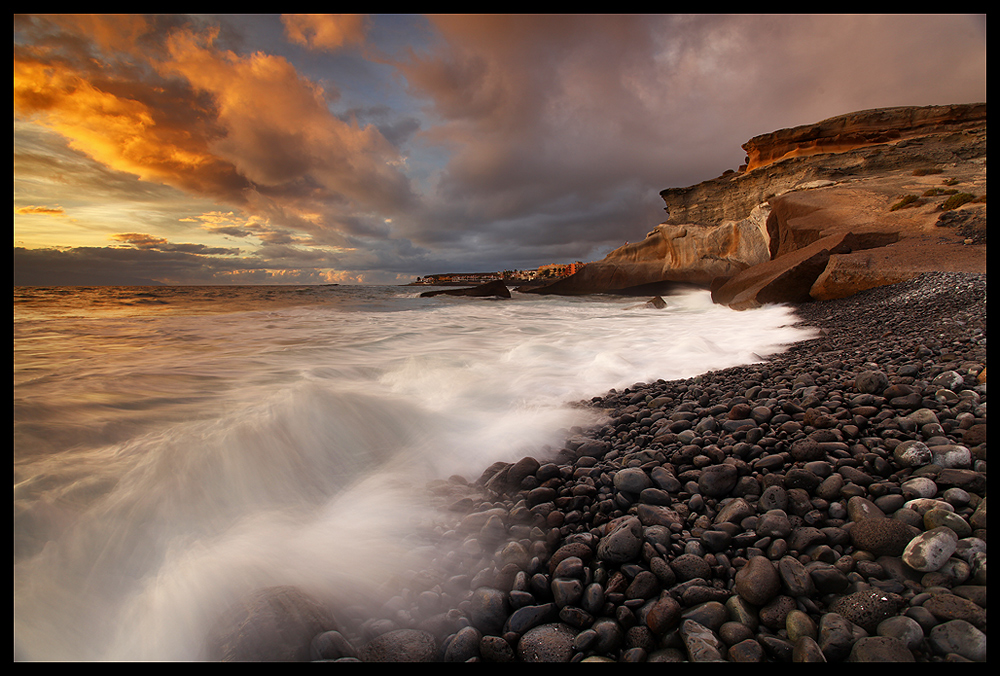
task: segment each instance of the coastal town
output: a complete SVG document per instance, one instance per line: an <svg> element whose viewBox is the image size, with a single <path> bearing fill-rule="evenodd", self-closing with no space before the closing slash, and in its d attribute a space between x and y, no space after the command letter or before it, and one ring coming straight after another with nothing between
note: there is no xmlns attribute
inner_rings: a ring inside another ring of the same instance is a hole
<svg viewBox="0 0 1000 676"><path fill-rule="evenodd" d="M560 278L569 276L577 272L585 263L577 261L569 264L547 264L532 270L507 270L491 272L463 273L450 273L432 274L417 278L412 284L417 285L438 286L458 284L480 284L492 281L502 281L508 284L522 284L534 281Z"/></svg>

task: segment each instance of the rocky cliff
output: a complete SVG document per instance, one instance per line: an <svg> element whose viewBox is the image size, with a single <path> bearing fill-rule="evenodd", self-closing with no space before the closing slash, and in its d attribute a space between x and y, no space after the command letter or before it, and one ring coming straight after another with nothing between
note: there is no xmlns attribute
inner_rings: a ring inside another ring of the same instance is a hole
<svg viewBox="0 0 1000 676"><path fill-rule="evenodd" d="M683 283L712 288L715 301L741 309L769 302L793 302L844 297L864 289L905 280L926 271L985 272L986 104L893 108L856 112L809 125L758 136L744 144L749 160L744 168L691 187L662 190L668 218L639 242L620 247L600 261L587 264L574 275L531 292L573 294L645 291L657 285Z"/></svg>

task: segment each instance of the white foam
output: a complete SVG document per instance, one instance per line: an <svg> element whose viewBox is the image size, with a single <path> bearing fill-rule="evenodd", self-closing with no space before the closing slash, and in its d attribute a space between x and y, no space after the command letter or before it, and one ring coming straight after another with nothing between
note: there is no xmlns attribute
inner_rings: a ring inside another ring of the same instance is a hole
<svg viewBox="0 0 1000 676"><path fill-rule="evenodd" d="M205 628L225 605L250 587L294 583L333 603L350 603L405 566L415 565L402 541L417 521L434 518L417 487L428 480L458 473L473 478L496 459L511 461L549 445L558 447L569 427L594 423L597 414L570 404L636 382L690 377L705 371L758 360L809 334L792 326L790 310L777 306L739 313L712 305L705 293L669 297L666 311L636 307L635 299L529 299L507 302L404 298L389 311L351 312L320 306L215 317L168 317L124 332L118 344L111 324L85 367L66 358L17 396L49 401L50 408L33 412L41 430L70 413L88 440L69 453L48 453L18 463L15 507L33 517L18 524L48 542L45 548L15 565L15 634L18 658L76 660L196 660ZM111 403L94 407L95 396Z"/></svg>

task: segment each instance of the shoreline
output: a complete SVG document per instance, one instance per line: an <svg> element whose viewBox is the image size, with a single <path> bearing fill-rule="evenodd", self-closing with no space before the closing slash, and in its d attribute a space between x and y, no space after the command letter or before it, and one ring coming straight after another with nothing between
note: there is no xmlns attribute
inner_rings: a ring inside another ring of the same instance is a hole
<svg viewBox="0 0 1000 676"><path fill-rule="evenodd" d="M420 572L377 611L341 608L302 629L309 641L308 659L332 661L986 661L986 464L985 460L986 274L933 273L843 299L797 305L795 316L821 333L759 363L713 371L685 380L642 383L580 403L608 411L607 423L571 438L552 456L495 463L473 482L456 476L427 488L456 520L432 534L441 553L432 570ZM219 638L216 659L268 659L258 636L253 655L240 654L240 635ZM939 561L929 552L946 549Z"/></svg>

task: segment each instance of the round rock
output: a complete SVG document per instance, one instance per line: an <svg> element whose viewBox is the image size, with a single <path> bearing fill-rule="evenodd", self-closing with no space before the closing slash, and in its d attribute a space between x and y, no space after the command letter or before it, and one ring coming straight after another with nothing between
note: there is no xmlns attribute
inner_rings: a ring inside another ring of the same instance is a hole
<svg viewBox="0 0 1000 676"><path fill-rule="evenodd" d="M923 533L914 538L905 548L902 557L903 561L913 569L923 572L931 572L940 569L947 561L957 548L958 538L954 531L946 527L939 527Z"/></svg>
<svg viewBox="0 0 1000 676"><path fill-rule="evenodd" d="M636 467L619 470L614 476L613 483L616 490L626 492L634 495L638 495L645 489L653 486L653 482L643 469Z"/></svg>
<svg viewBox="0 0 1000 676"><path fill-rule="evenodd" d="M711 567L704 558L695 554L687 553L679 556L669 563L675 573L678 580L685 581L697 578L703 578L707 579L711 577Z"/></svg>
<svg viewBox="0 0 1000 676"><path fill-rule="evenodd" d="M623 563L633 560L638 556L642 547L642 525L638 518L629 516L612 523L607 533L598 543L597 552L599 558L612 563Z"/></svg>
<svg viewBox="0 0 1000 676"><path fill-rule="evenodd" d="M871 636L862 638L855 642L847 661L852 662L916 662L913 654L899 638L882 636Z"/></svg>
<svg viewBox="0 0 1000 676"><path fill-rule="evenodd" d="M749 603L756 606L764 606L781 591L781 578L773 563L767 558L763 556L752 556L742 568L736 573L734 589L738 595Z"/></svg>
<svg viewBox="0 0 1000 676"><path fill-rule="evenodd" d="M893 451L893 456L896 462L903 467L915 468L924 466L931 463L933 455L929 447L921 441L917 440L908 440L897 445Z"/></svg>
<svg viewBox="0 0 1000 676"><path fill-rule="evenodd" d="M738 479L738 470L734 465L726 464L719 464L706 467L698 478L698 486L701 494L711 497L722 497L728 495L735 486Z"/></svg>
<svg viewBox="0 0 1000 676"><path fill-rule="evenodd" d="M931 629L928 642L935 651L941 654L956 654L969 660L980 662L986 662L987 643L986 635L970 623L963 620L953 620L936 626Z"/></svg>
<svg viewBox="0 0 1000 676"><path fill-rule="evenodd" d="M839 614L854 624L860 627L870 634L874 634L879 623L883 620L895 615L899 607L900 601L898 597L879 590L872 589L860 591L847 595L836 600L830 607L831 611Z"/></svg>
<svg viewBox="0 0 1000 676"><path fill-rule="evenodd" d="M889 518L868 518L854 523L850 530L850 537L854 548L870 552L876 556L899 556L914 537L919 534L919 530L897 519Z"/></svg>
<svg viewBox="0 0 1000 676"><path fill-rule="evenodd" d="M481 587L475 590L471 598L469 613L472 624L484 634L497 635L501 633L508 614L509 606L506 594L501 590L485 587Z"/></svg>
<svg viewBox="0 0 1000 676"><path fill-rule="evenodd" d="M911 617L904 615L896 615L898 616L888 618L879 623L876 631L878 635L893 637L901 640L908 649L913 650L919 647L924 638L923 628Z"/></svg>
<svg viewBox="0 0 1000 676"><path fill-rule="evenodd" d="M535 627L526 632L520 639L517 646L517 654L520 659L526 662L569 662L574 652L573 641L577 633L568 625L561 623L551 623Z"/></svg>
<svg viewBox="0 0 1000 676"><path fill-rule="evenodd" d="M405 628L390 631L376 637L363 646L359 653L359 658L364 662L428 662L435 661L437 656L437 646L433 635L426 631Z"/></svg>

